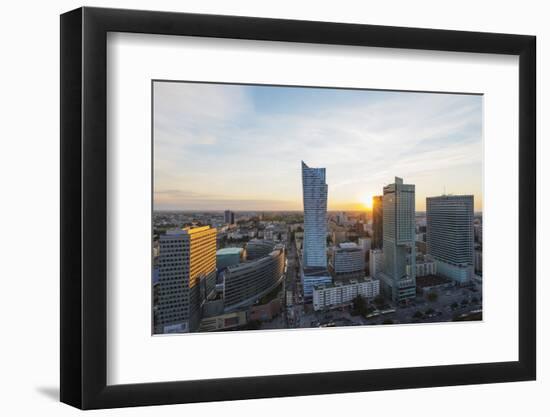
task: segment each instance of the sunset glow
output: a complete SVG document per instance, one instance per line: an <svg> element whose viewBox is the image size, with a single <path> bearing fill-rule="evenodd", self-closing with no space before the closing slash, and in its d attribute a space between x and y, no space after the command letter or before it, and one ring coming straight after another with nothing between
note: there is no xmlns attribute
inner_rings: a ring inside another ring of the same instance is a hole
<svg viewBox="0 0 550 417"><path fill-rule="evenodd" d="M371 195L366 195L362 198L361 202L366 209L370 211L371 209L372 211L373 200L373 196Z"/></svg>
<svg viewBox="0 0 550 417"><path fill-rule="evenodd" d="M449 194L474 194L475 210L482 210L482 96L472 95L258 86L169 82L154 82L154 209L162 210L303 210L300 161L305 159L313 166L326 168L329 210L372 210L372 195L382 195L383 187L399 176L416 185L416 210L425 210L426 197L440 195L445 189Z"/></svg>

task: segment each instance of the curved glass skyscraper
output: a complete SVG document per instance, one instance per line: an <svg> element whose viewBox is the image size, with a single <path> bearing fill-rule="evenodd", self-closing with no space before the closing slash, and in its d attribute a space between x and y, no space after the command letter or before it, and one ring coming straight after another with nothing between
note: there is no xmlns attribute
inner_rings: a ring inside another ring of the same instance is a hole
<svg viewBox="0 0 550 417"><path fill-rule="evenodd" d="M316 285L332 283L332 279L327 270L327 252L326 248L327 226L327 202L328 186L326 183L325 168L310 168L302 160L303 205L304 203L304 233L301 276L302 280L304 298L308 300L312 299L313 289Z"/></svg>
<svg viewBox="0 0 550 417"><path fill-rule="evenodd" d="M327 230L327 202L328 186L326 183L325 168L310 168L302 160L303 203L304 207L304 231L303 254L303 264L305 268L327 268L326 242Z"/></svg>

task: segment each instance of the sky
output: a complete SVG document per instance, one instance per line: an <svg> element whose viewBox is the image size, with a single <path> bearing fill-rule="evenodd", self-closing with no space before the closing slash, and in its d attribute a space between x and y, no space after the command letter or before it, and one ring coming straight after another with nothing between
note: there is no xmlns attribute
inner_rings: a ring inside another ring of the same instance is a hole
<svg viewBox="0 0 550 417"><path fill-rule="evenodd" d="M368 208L373 195L381 195L383 186L393 182L395 176L402 177L406 184L416 184L416 211L424 211L426 197L447 194L474 194L474 210L482 211L482 95L445 94L297 87L263 86L154 81L153 90L154 210L302 210L301 160L311 167L326 167L329 210L362 210Z"/></svg>

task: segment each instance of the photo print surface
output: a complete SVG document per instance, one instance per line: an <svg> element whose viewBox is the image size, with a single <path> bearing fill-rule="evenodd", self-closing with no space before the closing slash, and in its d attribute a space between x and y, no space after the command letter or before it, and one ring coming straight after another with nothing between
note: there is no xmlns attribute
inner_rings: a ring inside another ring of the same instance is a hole
<svg viewBox="0 0 550 417"><path fill-rule="evenodd" d="M440 322L464 322L482 320L482 255L483 95L470 94L233 84L154 80L152 88L153 206L152 255L152 334L410 324L424 325Z"/></svg>

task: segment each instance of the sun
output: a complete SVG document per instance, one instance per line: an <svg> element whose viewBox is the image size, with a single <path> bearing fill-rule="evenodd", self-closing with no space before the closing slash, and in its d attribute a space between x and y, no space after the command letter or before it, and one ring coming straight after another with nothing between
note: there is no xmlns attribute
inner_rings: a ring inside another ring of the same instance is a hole
<svg viewBox="0 0 550 417"><path fill-rule="evenodd" d="M373 209L372 208L372 204L373 196L371 195L366 195L361 198L361 202L364 207L369 210Z"/></svg>

